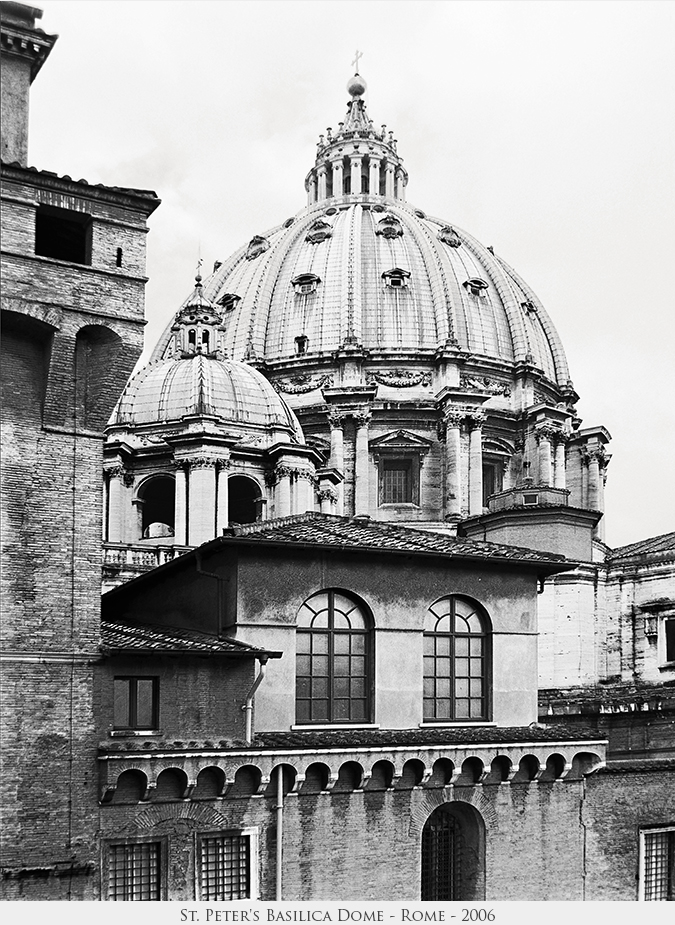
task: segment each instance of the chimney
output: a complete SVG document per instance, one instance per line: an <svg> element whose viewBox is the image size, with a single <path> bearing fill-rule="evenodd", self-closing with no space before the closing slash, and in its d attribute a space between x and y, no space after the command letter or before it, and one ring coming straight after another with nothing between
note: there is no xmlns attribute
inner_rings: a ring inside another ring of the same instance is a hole
<svg viewBox="0 0 675 925"><path fill-rule="evenodd" d="M28 121L30 86L50 52L58 36L47 34L35 26L35 22L42 17L42 9L15 2L0 2L0 13L1 55L0 60L2 146L2 161L12 163L17 162L22 166L27 166L28 150Z"/></svg>

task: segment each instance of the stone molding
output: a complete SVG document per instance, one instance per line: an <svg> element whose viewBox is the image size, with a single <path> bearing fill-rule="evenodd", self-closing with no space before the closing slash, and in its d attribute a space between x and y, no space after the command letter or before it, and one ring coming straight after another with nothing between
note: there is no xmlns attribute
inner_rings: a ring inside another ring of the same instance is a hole
<svg viewBox="0 0 675 925"><path fill-rule="evenodd" d="M403 369L396 369L386 372L369 372L366 377L366 381L368 385L378 384L389 387L396 388L406 388L418 386L429 386L431 383L431 373L427 372L415 372Z"/></svg>
<svg viewBox="0 0 675 925"><path fill-rule="evenodd" d="M460 375L460 388L469 391L474 391L486 393L493 395L502 395L505 397L511 397L511 388L500 380L489 377L485 377L466 375Z"/></svg>
<svg viewBox="0 0 675 925"><path fill-rule="evenodd" d="M308 375L300 375L284 378L276 379L272 381L272 385L275 391L290 394L304 394L314 390L326 387L331 387L333 384L333 376L328 374L314 376Z"/></svg>

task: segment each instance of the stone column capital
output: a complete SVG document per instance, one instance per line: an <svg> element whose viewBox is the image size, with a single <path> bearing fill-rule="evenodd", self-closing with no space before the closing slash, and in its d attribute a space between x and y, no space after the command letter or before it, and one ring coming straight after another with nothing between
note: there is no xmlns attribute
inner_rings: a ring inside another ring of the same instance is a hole
<svg viewBox="0 0 675 925"><path fill-rule="evenodd" d="M342 429L344 422L348 415L344 412L333 409L328 409L327 416L330 429Z"/></svg>
<svg viewBox="0 0 675 925"><path fill-rule="evenodd" d="M371 419L372 413L370 409L366 407L362 407L351 412L351 415L357 428L362 428L367 427Z"/></svg>

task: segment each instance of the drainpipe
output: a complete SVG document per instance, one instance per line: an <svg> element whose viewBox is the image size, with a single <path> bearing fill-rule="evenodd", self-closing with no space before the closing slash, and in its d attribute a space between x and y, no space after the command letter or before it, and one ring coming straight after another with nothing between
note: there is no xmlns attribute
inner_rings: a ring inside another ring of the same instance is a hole
<svg viewBox="0 0 675 925"><path fill-rule="evenodd" d="M276 901L282 901L282 869L283 847L283 801L284 797L283 790L283 766L279 765L277 772L277 790L276 813L276 893L275 897Z"/></svg>
<svg viewBox="0 0 675 925"><path fill-rule="evenodd" d="M246 745L252 744L253 734L252 724L253 712L253 702L255 693L262 682L265 676L268 657L262 655L259 659L260 663L260 671L246 697L245 703L242 708L245 712Z"/></svg>

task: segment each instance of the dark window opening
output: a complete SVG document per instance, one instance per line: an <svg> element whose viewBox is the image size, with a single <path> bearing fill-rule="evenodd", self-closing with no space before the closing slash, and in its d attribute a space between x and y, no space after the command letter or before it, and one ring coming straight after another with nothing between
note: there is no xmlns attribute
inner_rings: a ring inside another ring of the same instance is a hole
<svg viewBox="0 0 675 925"><path fill-rule="evenodd" d="M159 680L155 677L115 677L114 682L114 697L113 720L115 729L153 730L158 728L159 710L158 692L159 688Z"/></svg>
<svg viewBox="0 0 675 925"><path fill-rule="evenodd" d="M503 485L503 468L497 464L483 464L483 507L488 507L489 498L492 495L502 491Z"/></svg>
<svg viewBox="0 0 675 925"><path fill-rule="evenodd" d="M262 509L260 489L256 482L245 476L231 476L228 480L228 492L229 522L239 524L254 523L261 519Z"/></svg>
<svg viewBox="0 0 675 925"><path fill-rule="evenodd" d="M109 856L108 897L110 901L157 901L161 899L160 865L161 857L161 844L156 842L109 845Z"/></svg>
<svg viewBox="0 0 675 925"><path fill-rule="evenodd" d="M300 607L296 640L296 717L298 723L354 723L370 721L370 710L372 671L371 642L367 617L356 602L340 591L328 590L313 595Z"/></svg>
<svg viewBox="0 0 675 925"><path fill-rule="evenodd" d="M91 216L81 213L49 206L40 206L36 212L35 249L36 255L83 264L91 264Z"/></svg>
<svg viewBox="0 0 675 925"><path fill-rule="evenodd" d="M199 900L204 901L229 901L253 898L251 894L251 853L250 836L237 833L200 836L200 891Z"/></svg>
<svg viewBox="0 0 675 925"><path fill-rule="evenodd" d="M486 618L479 607L468 599L452 595L441 599L430 607L425 621L424 644L424 721L487 721L489 710L489 637Z"/></svg>
<svg viewBox="0 0 675 925"><path fill-rule="evenodd" d="M675 618L665 620L666 659L666 661L671 661L675 662Z"/></svg>
<svg viewBox="0 0 675 925"><path fill-rule="evenodd" d="M118 247L116 253L116 266L118 267L122 267L123 251L121 247Z"/></svg>
<svg viewBox="0 0 675 925"><path fill-rule="evenodd" d="M523 505L537 505L539 502L539 497L537 493L525 493L523 496Z"/></svg>
<svg viewBox="0 0 675 925"><path fill-rule="evenodd" d="M412 503L412 460L398 459L383 460L382 469L382 503Z"/></svg>
<svg viewBox="0 0 675 925"><path fill-rule="evenodd" d="M208 352L209 348L210 336L209 331L202 331L202 345L205 351Z"/></svg>
<svg viewBox="0 0 675 925"><path fill-rule="evenodd" d="M296 337L295 338L295 351L297 355L302 355L307 353L309 341L308 337L305 335L301 335Z"/></svg>
<svg viewBox="0 0 675 925"><path fill-rule="evenodd" d="M188 342L190 346L196 346L196 332L194 329L190 329L188 333Z"/></svg>
<svg viewBox="0 0 675 925"><path fill-rule="evenodd" d="M422 834L421 901L481 901L485 896L485 844L484 823L478 812L469 805L450 803L441 805L431 815L425 824Z"/></svg>
<svg viewBox="0 0 675 925"><path fill-rule="evenodd" d="M166 536L173 536L175 528L175 482L173 478L166 476L157 476L144 483L139 492L139 497L142 502L142 538L148 538Z"/></svg>

